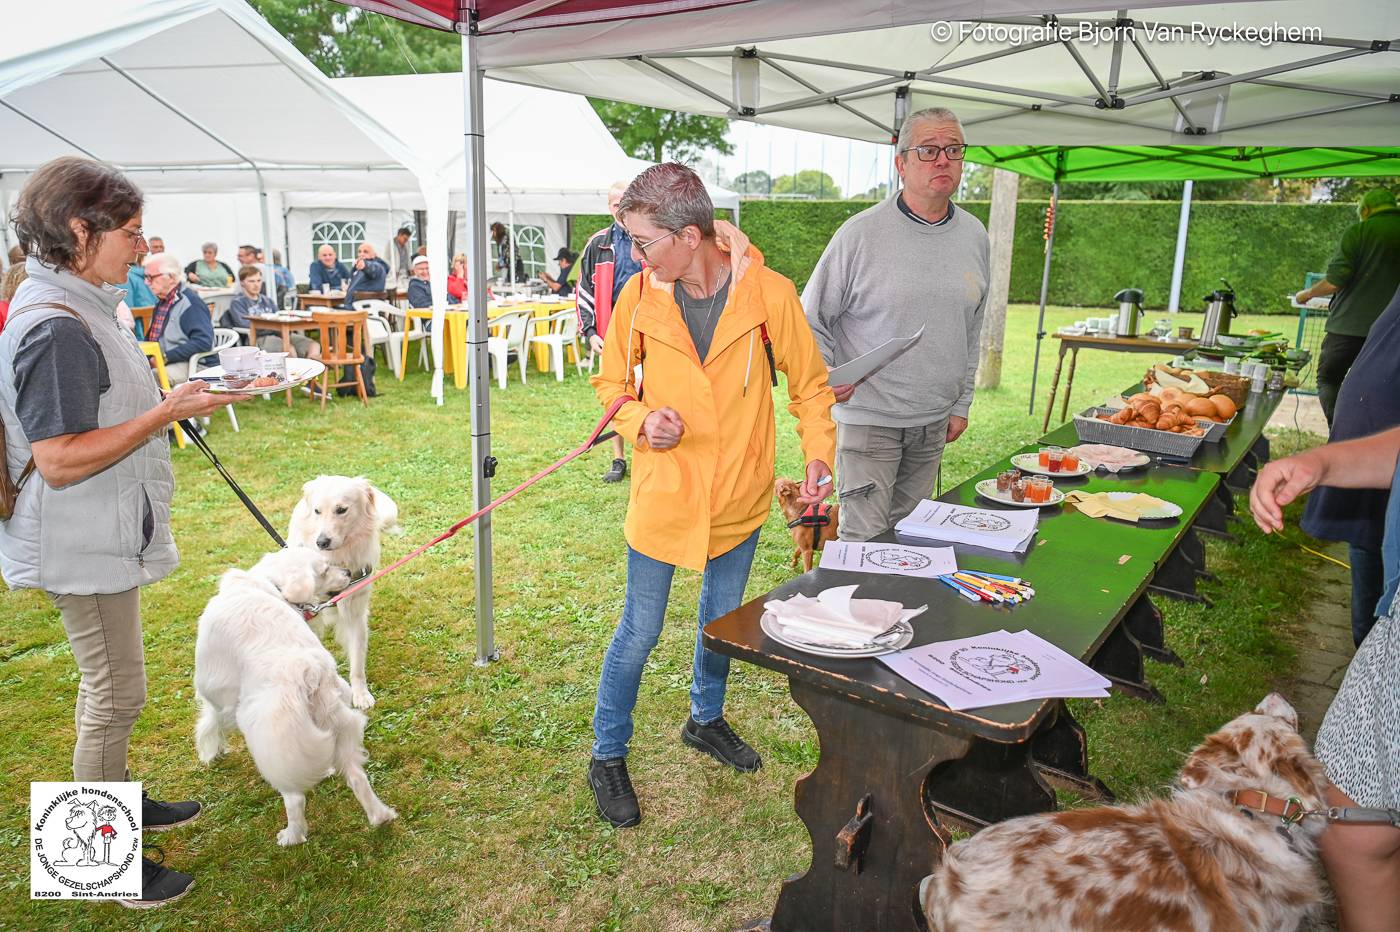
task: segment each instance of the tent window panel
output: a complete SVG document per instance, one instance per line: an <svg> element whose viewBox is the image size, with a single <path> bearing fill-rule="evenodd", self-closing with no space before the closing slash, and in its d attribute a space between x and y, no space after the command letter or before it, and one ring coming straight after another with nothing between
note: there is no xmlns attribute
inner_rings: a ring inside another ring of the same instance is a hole
<svg viewBox="0 0 1400 932"><path fill-rule="evenodd" d="M315 255L323 245L329 245L334 249L339 260L345 262L355 262L358 245L367 239L365 222L358 220L348 221L321 221L312 226L312 251Z"/></svg>
<svg viewBox="0 0 1400 932"><path fill-rule="evenodd" d="M547 253L544 230L541 226L529 225L518 225L513 228L516 248L524 265L524 270L527 278L536 278L543 272L547 271Z"/></svg>

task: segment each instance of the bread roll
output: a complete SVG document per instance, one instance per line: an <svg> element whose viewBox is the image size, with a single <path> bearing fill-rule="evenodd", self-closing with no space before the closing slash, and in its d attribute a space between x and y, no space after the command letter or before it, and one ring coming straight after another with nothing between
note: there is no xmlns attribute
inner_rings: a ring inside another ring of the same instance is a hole
<svg viewBox="0 0 1400 932"><path fill-rule="evenodd" d="M1237 411L1237 407L1231 398L1226 395L1220 394L1210 396L1207 400L1215 407L1215 413L1219 416L1221 420L1228 420L1235 415Z"/></svg>

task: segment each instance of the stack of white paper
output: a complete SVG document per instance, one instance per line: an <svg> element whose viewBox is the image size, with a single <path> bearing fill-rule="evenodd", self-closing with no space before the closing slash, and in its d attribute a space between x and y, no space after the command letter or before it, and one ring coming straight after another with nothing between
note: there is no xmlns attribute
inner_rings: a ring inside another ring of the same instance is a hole
<svg viewBox="0 0 1400 932"><path fill-rule="evenodd" d="M891 543L828 541L823 548L820 563L821 568L885 574L935 578L956 572L957 568L954 550L950 547L922 547Z"/></svg>
<svg viewBox="0 0 1400 932"><path fill-rule="evenodd" d="M1106 697L1109 681L1059 648L1026 630L1013 633L1004 630L952 641L938 642L881 656L879 660L907 680L957 710L1047 698Z"/></svg>
<svg viewBox="0 0 1400 932"><path fill-rule="evenodd" d="M1003 510L974 508L923 499L908 516L897 523L896 532L916 537L960 543L1006 552L1024 553L1035 533L1039 514L1038 509L1017 509Z"/></svg>
<svg viewBox="0 0 1400 932"><path fill-rule="evenodd" d="M797 594L785 600L773 600L765 603L765 610L773 615L785 632L803 640L812 640L858 647L873 643L875 638L888 630L901 620L907 620L923 612L927 608L907 609L900 603L886 600L851 598L858 585L851 585L825 589L815 598Z"/></svg>

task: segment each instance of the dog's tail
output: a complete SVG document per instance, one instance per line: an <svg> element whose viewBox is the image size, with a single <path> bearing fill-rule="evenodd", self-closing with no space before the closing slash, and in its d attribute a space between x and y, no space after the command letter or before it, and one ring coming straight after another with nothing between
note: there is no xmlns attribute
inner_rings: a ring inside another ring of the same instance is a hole
<svg viewBox="0 0 1400 932"><path fill-rule="evenodd" d="M389 496L378 489L374 487L374 503L380 531L397 536L403 533L398 523L398 508L396 502Z"/></svg>

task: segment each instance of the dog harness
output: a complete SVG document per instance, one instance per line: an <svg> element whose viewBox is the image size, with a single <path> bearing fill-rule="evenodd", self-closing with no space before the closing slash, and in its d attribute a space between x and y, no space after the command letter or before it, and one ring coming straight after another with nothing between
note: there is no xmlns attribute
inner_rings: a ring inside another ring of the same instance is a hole
<svg viewBox="0 0 1400 932"><path fill-rule="evenodd" d="M823 501L809 506L795 519L786 525L790 528L801 526L812 528L813 539L812 544L813 550L818 549L822 528L829 526L831 519L830 513L831 505Z"/></svg>

